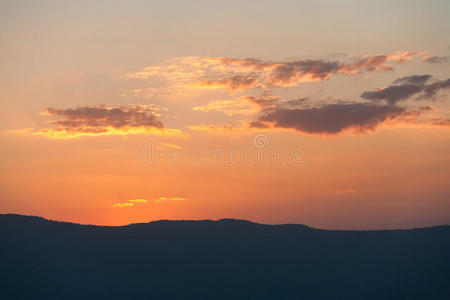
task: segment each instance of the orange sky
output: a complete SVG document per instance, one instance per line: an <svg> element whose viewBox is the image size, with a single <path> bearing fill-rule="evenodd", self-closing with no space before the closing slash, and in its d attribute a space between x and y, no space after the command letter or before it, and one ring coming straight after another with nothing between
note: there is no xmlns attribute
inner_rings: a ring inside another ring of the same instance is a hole
<svg viewBox="0 0 450 300"><path fill-rule="evenodd" d="M0 213L18 213L80 223L118 225L162 219L199 219L242 218L264 223L301 223L316 227L347 229L402 228L447 224L450 220L450 93L449 52L446 42L439 38L450 26L448 18L436 18L449 9L448 2L439 2L441 9L417 6L406 12L401 5L382 1L373 5L374 15L365 20L360 16L366 8L348 0L350 9L334 8L347 22L336 25L327 41L317 38L332 29L312 26L315 19L299 18L287 27L280 8L264 5L256 17L244 3L238 14L205 5L200 17L194 7L186 6L188 17L174 12L163 4L138 4L153 6L131 8L122 3L104 7L98 4L78 4L62 7L54 3L43 6L29 7L19 2L7 5L0 16L0 27L9 29L0 36L3 52L0 56L1 107L0 116ZM181 28L170 28L164 18L148 20L140 11L149 8L177 21ZM375 21L389 4L401 22L397 24L390 19L380 25ZM317 15L330 26L339 20L328 9ZM313 4L289 3L303 14ZM258 28L266 22L272 26L263 36ZM268 20L262 17L272 11L279 11L280 15ZM220 25L225 28L220 36L213 31ZM364 30L371 32L375 42L364 35ZM354 37L345 30L348 26L352 28ZM238 18L233 22L226 17Z"/></svg>

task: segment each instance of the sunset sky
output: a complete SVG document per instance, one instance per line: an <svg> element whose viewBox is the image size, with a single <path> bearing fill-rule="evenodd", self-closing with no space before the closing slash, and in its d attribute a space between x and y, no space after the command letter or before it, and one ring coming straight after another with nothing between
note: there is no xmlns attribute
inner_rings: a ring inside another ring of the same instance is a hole
<svg viewBox="0 0 450 300"><path fill-rule="evenodd" d="M265 223L299 223L321 228L350 229L412 228L450 223L450 1L381 0L375 1L344 0L339 1L34 1L0 1L0 213L18 213L87 224L118 225L164 219L205 219L236 218Z"/></svg>

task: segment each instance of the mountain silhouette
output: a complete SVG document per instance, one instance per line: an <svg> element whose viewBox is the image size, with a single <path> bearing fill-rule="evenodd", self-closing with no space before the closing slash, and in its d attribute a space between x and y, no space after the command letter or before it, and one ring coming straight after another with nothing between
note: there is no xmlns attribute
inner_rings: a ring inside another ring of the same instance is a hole
<svg viewBox="0 0 450 300"><path fill-rule="evenodd" d="M243 220L225 219L214 221L160 221L122 226L97 226L51 221L38 217L5 214L0 216L0 252L2 259L0 270L0 299L7 299L377 299L450 299L450 226L403 230L351 231L322 230L300 225L264 225Z"/></svg>

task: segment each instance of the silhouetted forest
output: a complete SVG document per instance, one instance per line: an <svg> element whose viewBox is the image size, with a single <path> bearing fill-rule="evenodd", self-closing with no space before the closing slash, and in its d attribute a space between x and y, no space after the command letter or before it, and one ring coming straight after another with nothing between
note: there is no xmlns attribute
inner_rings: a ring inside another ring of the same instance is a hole
<svg viewBox="0 0 450 300"><path fill-rule="evenodd" d="M2 260L0 272L1 299L366 299L450 299L450 226L444 226L420 229L379 231L338 231L320 230L301 225L264 225L241 220L225 219L217 221L161 221L117 227L91 226L49 221L42 218L16 215L0 215L0 229L1 237L0 252Z"/></svg>

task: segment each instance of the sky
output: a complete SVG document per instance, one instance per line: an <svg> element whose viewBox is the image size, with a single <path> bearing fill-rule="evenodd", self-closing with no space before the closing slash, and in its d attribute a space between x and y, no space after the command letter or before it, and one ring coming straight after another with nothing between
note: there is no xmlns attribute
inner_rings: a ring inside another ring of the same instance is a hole
<svg viewBox="0 0 450 300"><path fill-rule="evenodd" d="M271 224L298 223L320 228L339 229L377 229L423 227L450 223L450 13L450 1L349 1L129 1L3 1L0 6L0 213L18 213L86 224L119 225L163 219L207 219L236 218Z"/></svg>

